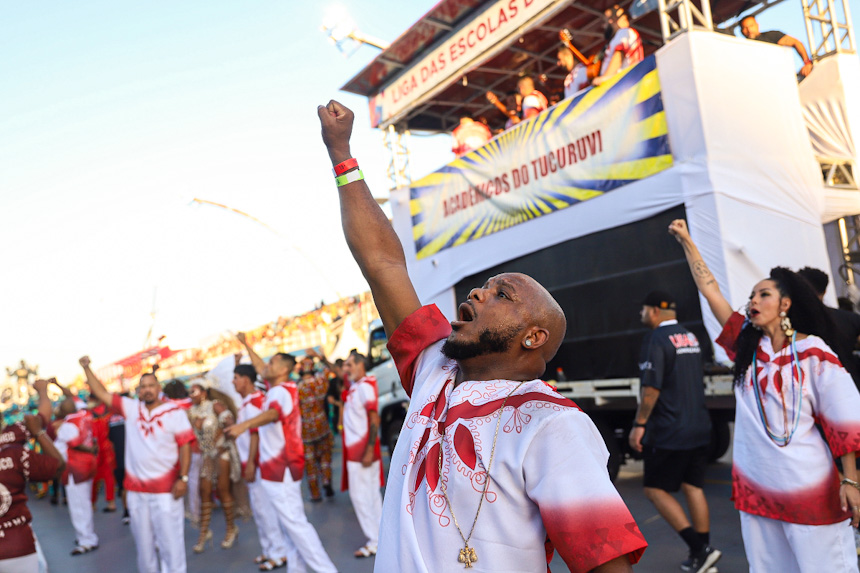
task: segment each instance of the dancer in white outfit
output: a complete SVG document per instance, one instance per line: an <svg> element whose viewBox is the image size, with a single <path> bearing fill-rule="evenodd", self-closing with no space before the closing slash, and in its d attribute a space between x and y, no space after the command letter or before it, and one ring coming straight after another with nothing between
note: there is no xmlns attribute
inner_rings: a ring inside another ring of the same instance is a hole
<svg viewBox="0 0 860 573"><path fill-rule="evenodd" d="M92 371L88 356L80 360L93 395L126 419L125 476L124 488L127 492L127 501L131 517L131 527L138 555L137 561L139 573L159 573L160 569L174 573L186 573L183 502L181 498L186 494L190 461L190 442L195 438L186 413L175 404L162 402L159 397L161 386L153 373L141 375L138 387L139 400L109 393Z"/></svg>
<svg viewBox="0 0 860 573"><path fill-rule="evenodd" d="M736 402L732 476L734 505L741 513L741 528L751 573L779 573L858 572L858 564L851 527L860 524L860 495L855 457L860 441L860 397L850 375L842 366L839 357L851 352L841 347L832 321L808 281L788 269L777 267L753 287L745 314L734 312L692 240L684 220L674 220L668 229L683 247L695 282L723 329L717 341L734 361L734 390ZM841 481L833 459L842 459L844 475Z"/></svg>
<svg viewBox="0 0 860 573"><path fill-rule="evenodd" d="M240 435L235 441L242 467L243 477L247 483L252 510L263 554L254 559L261 571L269 571L281 567L288 561L290 573L305 569L299 567L300 560L297 555L295 547L282 531L276 513L267 499L263 490L259 466L259 436L257 428ZM237 416L237 423L242 423L255 417L261 413L266 399L265 394L254 386L257 375L253 366L246 364L237 364L234 372L233 385L242 398L242 403Z"/></svg>
<svg viewBox="0 0 860 573"><path fill-rule="evenodd" d="M99 540L94 528L92 496L92 484L97 468L96 446L93 431L93 417L87 410L78 410L73 399L67 398L60 404L59 411L64 420L57 430L55 443L67 464L67 470L63 476L67 494L69 512L76 536L76 545L71 553L74 557L98 549Z"/></svg>
<svg viewBox="0 0 860 573"><path fill-rule="evenodd" d="M344 364L344 371L348 379L352 381L347 391L343 409L344 477L357 518L367 542L353 554L359 558L375 555L377 551L380 523L382 516L382 497L380 491L382 484L381 452L378 435L380 421L377 404L378 398L376 378L366 375L367 359L361 354L351 354Z"/></svg>
<svg viewBox="0 0 860 573"><path fill-rule="evenodd" d="M647 545L627 507L610 481L606 467L608 453L594 424L575 405L538 379L561 344L567 326L563 312L549 292L528 275L505 273L470 291L469 300L460 306L458 319L451 323L433 306L422 306L409 277L402 246L388 219L373 198L349 150L354 114L334 100L318 108L323 139L338 177L341 217L345 238L372 291L404 389L411 397L409 411L392 459L374 570L381 572L437 573L470 568L474 571L545 571L555 548L572 572L628 573Z"/></svg>
<svg viewBox="0 0 860 573"><path fill-rule="evenodd" d="M262 489L277 515L279 523L296 547L298 560L318 573L329 573L336 570L324 548L315 529L307 520L301 494L301 484L304 468L304 451L301 433L301 422L297 387L288 377L296 363L295 358L288 354L276 353L267 364L256 354L247 342L244 333L240 333L237 338L245 347L255 368L271 386L264 401L261 414L228 428L225 433L235 439L251 429L259 428L259 463Z"/></svg>

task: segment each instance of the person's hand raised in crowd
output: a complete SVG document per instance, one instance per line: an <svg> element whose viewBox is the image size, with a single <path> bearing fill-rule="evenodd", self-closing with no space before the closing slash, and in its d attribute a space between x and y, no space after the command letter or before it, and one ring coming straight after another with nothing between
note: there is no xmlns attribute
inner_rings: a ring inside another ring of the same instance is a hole
<svg viewBox="0 0 860 573"><path fill-rule="evenodd" d="M243 355L241 352L236 352L238 353L234 353L234 355L235 365L238 366L241 362Z"/></svg>
<svg viewBox="0 0 860 573"><path fill-rule="evenodd" d="M671 222L668 228L669 233L674 236L679 243L683 243L691 238L688 230L686 221L682 219L676 219Z"/></svg>
<svg viewBox="0 0 860 573"><path fill-rule="evenodd" d="M313 348L309 348L305 353L308 358L317 358L320 356Z"/></svg>
<svg viewBox="0 0 860 573"><path fill-rule="evenodd" d="M39 379L33 383L33 387L37 392L42 393L47 391L47 388L50 382L49 380Z"/></svg>
<svg viewBox="0 0 860 573"><path fill-rule="evenodd" d="M24 424L31 436L36 436L42 429L42 422L41 417L29 414L25 415L23 420Z"/></svg>
<svg viewBox="0 0 860 573"><path fill-rule="evenodd" d="M237 340L242 344L245 345L247 344L247 338L245 333L243 332L238 332L236 335Z"/></svg>
<svg viewBox="0 0 860 573"><path fill-rule="evenodd" d="M83 368L87 368L90 364L90 359L88 356L84 356L79 359L79 363Z"/></svg>
<svg viewBox="0 0 860 573"><path fill-rule="evenodd" d="M803 77L807 77L811 72L813 68L813 63L810 61L811 62L807 63L801 68L800 73Z"/></svg>
<svg viewBox="0 0 860 573"><path fill-rule="evenodd" d="M492 92L487 92L486 97L486 98L490 103L495 105L499 102L499 98Z"/></svg>
<svg viewBox="0 0 860 573"><path fill-rule="evenodd" d="M322 138L332 160L340 162L350 157L349 145L354 119L353 112L335 100L331 100L326 106L319 106L318 110L322 131Z"/></svg>

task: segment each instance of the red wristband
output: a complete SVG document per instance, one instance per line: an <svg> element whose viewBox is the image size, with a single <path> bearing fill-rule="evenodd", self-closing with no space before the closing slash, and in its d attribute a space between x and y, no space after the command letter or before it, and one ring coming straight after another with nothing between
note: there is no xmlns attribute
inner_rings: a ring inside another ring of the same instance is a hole
<svg viewBox="0 0 860 573"><path fill-rule="evenodd" d="M358 167L357 159L351 158L336 165L333 169L335 176L339 176L350 170Z"/></svg>
<svg viewBox="0 0 860 573"><path fill-rule="evenodd" d="M812 64L812 61L808 59L804 60L804 65Z"/></svg>

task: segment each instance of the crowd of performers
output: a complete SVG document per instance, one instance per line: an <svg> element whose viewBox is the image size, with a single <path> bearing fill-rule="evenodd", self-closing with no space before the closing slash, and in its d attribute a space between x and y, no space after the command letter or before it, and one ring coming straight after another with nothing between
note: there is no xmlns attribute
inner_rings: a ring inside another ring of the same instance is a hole
<svg viewBox="0 0 860 573"><path fill-rule="evenodd" d="M607 472L608 451L595 425L578 407L540 379L566 336L566 316L551 294L531 277L517 273L498 274L472 290L449 322L434 305L422 306L409 277L401 243L365 183L349 145L354 114L335 101L318 108L324 142L336 172L353 173L337 179L345 239L372 290L402 384L412 400L393 458L382 503L376 383L366 372L366 358L353 353L343 365L342 411L344 480L366 541L354 554L359 558L375 555L375 571L435 573L463 567L481 571L544 571L556 550L572 572L629 573L648 545ZM843 365L853 360L828 311L806 278L781 267L752 287L749 302L741 313L732 310L681 219L668 227L684 250L695 284L724 329L717 341L734 360L735 425L733 459L733 495L751 572L858 572L852 529L860 524L860 487L855 456L860 446L860 393ZM243 402L236 406L205 380L193 381L189 398L165 396L154 372L140 376L136 398L109 393L92 371L87 356L80 360L93 398L125 420L124 491L141 573L186 571L183 498L193 489L200 494L198 552L210 542L211 494L217 490L228 525L222 547L232 547L245 498L257 525L262 550L259 569L336 571L313 526L307 521L300 484L307 472L315 500L331 493L331 436L318 424L326 385L318 383L307 360L297 368L294 356L278 353L265 362L239 334L250 364L236 360L232 381ZM0 572L37 572L40 558L26 503L25 482L63 478L77 541L74 555L85 555L99 547L92 517L92 483L99 463L91 413L67 396L53 420L46 381L35 382L40 412L0 431L0 539ZM720 552L708 548L681 566L696 573L710 573ZM710 531L694 530L702 545ZM644 303L663 307L664 297ZM26 447L34 439L42 453Z"/></svg>
<svg viewBox="0 0 860 573"><path fill-rule="evenodd" d="M333 364L311 350L298 363L291 354L277 354L265 363L239 333L251 364L236 355L232 383L242 402L237 404L208 377L193 378L188 385L176 380L162 386L154 371L141 376L135 397L109 393L91 369L88 356L80 359L91 393L91 408L65 387L63 400L54 410L47 390L56 380L38 380L33 384L39 398L38 414L4 428L0 437L0 483L3 503L0 524L0 572L39 571L45 565L30 525L24 484L54 480L64 492L75 537L73 557L90 553L100 546L93 519L99 480L104 480L109 513L117 510L113 472L118 465L124 510L122 522L130 526L136 545L139 572L185 572L184 520L187 516L200 532L192 550L199 554L215 543L210 525L217 496L227 526L219 547L229 550L236 543L240 520L254 519L262 551L254 562L262 572L289 566L289 570L336 571L314 528L306 519L301 492L302 477L307 477L312 503L334 496L331 463L335 432L342 434L344 457L343 489L348 491L366 543L356 550L355 557L370 557L376 553L382 504L382 472L379 440L368 438L379 433L376 380L366 374L367 358L357 352ZM122 463L116 464L116 452L108 437L110 424L124 429ZM25 447L32 440L40 447L40 453ZM340 414L329 424L328 409Z"/></svg>

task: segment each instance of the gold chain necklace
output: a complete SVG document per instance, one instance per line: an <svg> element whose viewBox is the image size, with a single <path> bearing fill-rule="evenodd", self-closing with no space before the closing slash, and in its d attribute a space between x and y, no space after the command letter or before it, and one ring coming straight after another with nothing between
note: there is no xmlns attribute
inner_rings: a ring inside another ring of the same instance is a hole
<svg viewBox="0 0 860 573"><path fill-rule="evenodd" d="M468 537L464 536L454 512L453 507L448 496L444 480L442 477L442 451L444 447L444 430L443 430L438 459L438 467L441 487L456 528L464 543L464 547L459 550L458 558L458 562L464 564L466 568L472 568L472 563L477 562L478 558L475 548L469 546L469 541L473 534L482 505L489 487L490 479L490 470L492 466L498 433L503 411L509 398L526 382L522 380L505 398L498 412L498 417L491 452L489 463L486 469L486 481L481 496L476 514Z"/></svg>

